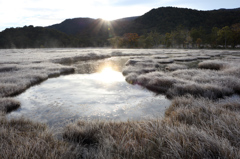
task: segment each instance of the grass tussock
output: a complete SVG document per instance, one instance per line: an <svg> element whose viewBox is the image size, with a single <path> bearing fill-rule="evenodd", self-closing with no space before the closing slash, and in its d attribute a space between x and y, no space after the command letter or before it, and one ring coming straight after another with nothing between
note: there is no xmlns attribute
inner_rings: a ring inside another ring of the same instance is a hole
<svg viewBox="0 0 240 159"><path fill-rule="evenodd" d="M90 121L80 120L75 123L69 125L65 128L63 136L68 141L88 148L88 151L80 152L89 158L99 156L96 158L178 158L182 159L189 158L229 158L231 159L238 158L240 154L239 150L240 146L239 143L240 127L239 129L240 119L239 112L231 111L239 108L240 98L238 97L234 99L228 98L218 101L214 101L204 98L196 98L190 95L182 97L178 97L174 99L172 104L166 112L166 116L163 120L159 119L152 119L140 121L117 122L111 121L98 121L100 120Z"/></svg>
<svg viewBox="0 0 240 159"><path fill-rule="evenodd" d="M95 60L108 58L110 57L109 55L105 55L93 53L89 53L89 54L77 56L66 57L52 60L52 62L62 64L69 64L80 61Z"/></svg>
<svg viewBox="0 0 240 159"><path fill-rule="evenodd" d="M189 94L199 97L198 96L212 99L222 98L225 96L233 95L234 93L234 91L230 88L224 86L220 87L216 86L218 85L208 84L204 84L190 83L186 84L188 83L184 84L175 84L174 87L170 88L166 93L167 97L172 98L176 96L181 96Z"/></svg>
<svg viewBox="0 0 240 159"><path fill-rule="evenodd" d="M52 133L47 129L46 125L32 122L28 120L22 118L18 119L7 120L4 116L1 116L0 121L0 158L4 159L15 158L20 158L24 159L33 158L44 158L48 159L59 158L73 158L71 154L69 149L70 145L54 138Z"/></svg>
<svg viewBox="0 0 240 159"><path fill-rule="evenodd" d="M16 71L17 69L16 65L0 65L0 72L5 72L12 71Z"/></svg>
<svg viewBox="0 0 240 159"><path fill-rule="evenodd" d="M239 61L208 60L199 63L198 66L200 68L190 69L186 69L188 68L187 64L175 64L175 63L162 66L160 64L155 70L153 69L148 72L143 70L151 67L144 66L146 67L140 67L135 64L134 65L126 66L123 73L126 77L126 81L132 84L138 84L146 88L155 92L160 93L167 95L167 97L172 98L185 95L190 94L196 97L203 97L211 99L223 98L224 96L228 96L232 95L236 93L239 94L240 92L240 68ZM164 72L159 71L161 67L165 67ZM150 58L147 64L150 65ZM161 76L156 75L160 72ZM152 61L154 65L154 58ZM186 57L180 57L183 59Z"/></svg>
<svg viewBox="0 0 240 159"><path fill-rule="evenodd" d="M220 70L226 68L228 65L228 63L223 61L214 60L210 60L208 61L204 61L198 64L198 67L204 69L205 69Z"/></svg>
<svg viewBox="0 0 240 159"><path fill-rule="evenodd" d="M183 56L185 57L181 57L173 58L174 61L194 61L198 59L197 57L187 56Z"/></svg>
<svg viewBox="0 0 240 159"><path fill-rule="evenodd" d="M200 56L197 56L198 59L210 59L212 57L208 56L202 56L204 55Z"/></svg>
<svg viewBox="0 0 240 159"><path fill-rule="evenodd" d="M240 142L239 136L240 134L240 129L238 125L240 124L240 118L239 111L234 111L239 109L240 98L238 97L234 100L230 98L230 100L227 98L221 101L212 101L205 98L195 98L191 96L184 97L179 97L174 100L171 106L166 113L166 120L174 121L172 123L180 123L191 126L195 126L199 129L203 130L210 134L214 134L230 145L234 151L235 148L236 150L240 148L239 142Z"/></svg>
<svg viewBox="0 0 240 159"><path fill-rule="evenodd" d="M20 102L17 101L17 100L10 98L1 98L0 101L0 111L5 112L3 113L8 113L20 107Z"/></svg>
<svg viewBox="0 0 240 159"><path fill-rule="evenodd" d="M240 97L233 94L239 94L240 90L240 74L239 59L231 59L231 61L218 60L204 61L199 63L199 69L184 69L180 66L175 64L169 65L174 68L169 72L160 70L159 68L165 68L167 63L174 63L173 59L167 58L169 54L176 60L184 61L200 59L206 59L210 57L217 57L225 53L198 51L191 51L191 57L186 57L186 51L178 54L179 50L167 50L164 55L160 55L149 57L143 57L135 52L138 57L131 58L123 71L127 81L132 84L138 84L156 92L168 95L172 100L171 106L166 110L164 118L154 118L146 120L121 122L114 121L94 120L80 120L74 123L70 123L62 132L57 132L58 139L54 138L54 133L48 129L46 125L39 123L35 123L22 118L9 120L2 114L0 116L0 158L94 158L115 159L130 158L166 158L181 159L190 158L199 159L203 158L230 159L240 158L240 142L239 138L240 134ZM4 98L20 93L29 87L51 77L59 76L61 74L70 73L74 71L74 67L64 66L56 63L44 62L35 59L35 62L27 61L21 62L17 65L6 62L3 67L0 67L0 105L1 113L10 111L18 107L19 103L11 98ZM77 56L75 54L70 57L66 56L61 58L57 56L53 62L64 63L69 63L81 60L95 59L101 58L99 54L89 54L85 56ZM120 53L116 53L116 56L128 55L124 50ZM103 55L102 58L107 56Z"/></svg>
<svg viewBox="0 0 240 159"><path fill-rule="evenodd" d="M185 69L189 68L185 65L181 64L168 64L166 68L164 69L167 71L173 71L181 69Z"/></svg>
<svg viewBox="0 0 240 159"><path fill-rule="evenodd" d="M170 59L160 59L156 60L157 63L162 64L167 64L175 62L173 61L175 60L168 58Z"/></svg>
<svg viewBox="0 0 240 159"><path fill-rule="evenodd" d="M122 74L126 76L127 75L131 73L135 73L139 75L140 74L144 74L156 71L158 69L156 68L150 67L142 68L130 66L130 67L123 69Z"/></svg>
<svg viewBox="0 0 240 159"><path fill-rule="evenodd" d="M169 56L163 55L156 55L152 57L155 59L164 59L169 58Z"/></svg>
<svg viewBox="0 0 240 159"><path fill-rule="evenodd" d="M36 63L24 64L16 66L16 69L12 69L7 71L1 72L0 73L0 97L7 97L16 95L23 92L24 91L28 88L34 85L38 84L42 82L50 77L54 77L59 76L62 74L67 74L72 73L74 72L74 68L69 66L65 66L58 64L47 63L43 62L44 63Z"/></svg>

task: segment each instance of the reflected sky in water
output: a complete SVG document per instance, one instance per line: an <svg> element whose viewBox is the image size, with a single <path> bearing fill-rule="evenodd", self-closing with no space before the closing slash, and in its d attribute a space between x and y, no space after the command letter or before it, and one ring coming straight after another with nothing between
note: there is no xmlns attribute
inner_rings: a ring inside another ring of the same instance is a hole
<svg viewBox="0 0 240 159"><path fill-rule="evenodd" d="M170 105L170 101L163 96L155 96L155 94L137 85L131 85L126 82L124 77L120 71L122 67L118 62L123 60L119 58L117 59L104 60L94 63L98 69L94 69L88 74L83 72L49 79L41 84L30 88L27 91L16 97L21 103L21 108L16 111L9 114L8 117L24 116L34 120L45 122L52 126L62 125L78 118L88 118L92 119L95 118L99 119L100 118L125 121L129 119L136 120L143 118L158 116L163 114L166 108ZM78 64L84 66L84 64ZM84 63L88 65L89 63Z"/></svg>

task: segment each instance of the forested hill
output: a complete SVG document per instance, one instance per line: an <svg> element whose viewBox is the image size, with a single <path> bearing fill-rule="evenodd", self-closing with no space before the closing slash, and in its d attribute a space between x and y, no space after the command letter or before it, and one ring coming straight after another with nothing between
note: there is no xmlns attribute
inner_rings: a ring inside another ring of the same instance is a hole
<svg viewBox="0 0 240 159"><path fill-rule="evenodd" d="M79 45L79 40L66 34L61 32L54 29L49 29L42 27L24 26L26 27L18 28L13 28L5 29L4 31L0 32L0 48L33 48L48 47L46 48L53 47L78 47Z"/></svg>
<svg viewBox="0 0 240 159"><path fill-rule="evenodd" d="M224 9L208 11L201 11L190 9L183 8L167 7L162 7L157 9L153 9L135 20L128 28L128 32L136 32L139 34L141 34L149 32L153 30L155 30L159 32L164 34L165 33L173 31L176 27L181 25L187 29L203 27L207 32L210 32L213 27L216 27L221 28L225 26L230 26L237 23L240 23L240 8L234 9Z"/></svg>
<svg viewBox="0 0 240 159"><path fill-rule="evenodd" d="M208 11L200 11L191 9L171 7L160 7L162 8L153 9L141 16L124 18L108 22L102 19L82 18L67 19L63 22L46 27L40 27L26 26L22 28L14 28L6 29L0 33L0 48L10 48L14 47L18 48L37 47L89 47L87 46L95 47L110 46L110 45L126 47L149 47L163 45L169 47L174 47L175 44L182 44L187 43L195 44L195 46L201 46L201 44L210 44L211 46L218 47L218 45L230 45L235 46L239 45L240 19L240 8L234 9L223 9Z"/></svg>
<svg viewBox="0 0 240 159"><path fill-rule="evenodd" d="M170 32L174 30L181 25L187 29L203 27L209 33L213 27L221 28L225 26L230 26L237 23L240 23L240 8L234 9L223 9L207 11L201 11L190 9L185 8L167 7L159 7L161 8L153 9L143 15L138 17L134 17L124 18L116 20L111 21L111 26L114 31L116 35L123 35L124 33L133 32L140 34L150 33L153 30L157 31L163 34ZM75 35L79 36L84 35L92 35L93 29L89 29L94 27L98 28L102 24L106 24L103 19L80 18L75 18L73 19L68 19L59 24L55 24L51 26L48 26L48 28L53 28L70 35ZM106 25L105 32L109 27ZM94 23L96 26L93 27Z"/></svg>
<svg viewBox="0 0 240 159"><path fill-rule="evenodd" d="M128 27L134 20L138 18L139 17L126 17L128 18L124 18L111 21L110 22L102 19L81 18L68 19L64 21L59 24L51 25L53 26L48 26L47 28L55 29L77 38L80 40L82 46L105 46L109 45L108 39L118 35L121 35L125 33L128 28Z"/></svg>
<svg viewBox="0 0 240 159"><path fill-rule="evenodd" d="M95 34L91 32L93 31L93 29L97 30L100 27L105 27L106 31L107 30L109 26L103 26L108 22L102 19L83 18L74 18L72 19L67 19L60 23L61 24L56 24L46 27L49 28L55 29L70 35L78 35ZM111 21L111 27L118 33L122 33L131 22L138 18L138 16L134 17L129 17L115 20Z"/></svg>
<svg viewBox="0 0 240 159"><path fill-rule="evenodd" d="M75 18L71 19L67 19L60 23L61 24L56 24L46 27L49 28L58 30L67 34L74 35L78 34L85 29L92 23L96 20L95 19L87 18Z"/></svg>

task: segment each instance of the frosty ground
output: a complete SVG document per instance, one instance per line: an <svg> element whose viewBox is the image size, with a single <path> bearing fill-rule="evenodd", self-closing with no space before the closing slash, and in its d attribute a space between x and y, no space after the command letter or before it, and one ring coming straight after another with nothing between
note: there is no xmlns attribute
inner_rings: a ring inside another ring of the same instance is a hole
<svg viewBox="0 0 240 159"><path fill-rule="evenodd" d="M240 154L240 117L239 113L240 109L240 52L235 50L206 50L148 49L77 49L23 49L13 50L0 50L0 107L1 111L0 130L1 135L0 140L0 158L239 158ZM80 120L67 126L63 130L53 131L45 124L33 122L29 119L20 118L8 120L5 115L18 107L22 104L12 98L30 87L52 77L73 73L77 69L66 64L82 61L102 59L114 56L131 56L123 71L126 81L132 84L137 84L159 94L163 94L172 100L172 104L165 113L164 118L158 118L124 122L100 120Z"/></svg>

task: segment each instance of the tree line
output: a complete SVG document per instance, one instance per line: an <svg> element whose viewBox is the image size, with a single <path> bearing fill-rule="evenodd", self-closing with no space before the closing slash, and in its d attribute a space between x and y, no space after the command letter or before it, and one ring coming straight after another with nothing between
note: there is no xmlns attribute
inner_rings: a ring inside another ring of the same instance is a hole
<svg viewBox="0 0 240 159"><path fill-rule="evenodd" d="M234 48L239 47L240 43L240 23L229 26L225 26L221 28L213 27L210 32L202 27L188 29L182 25L177 26L175 29L170 32L165 33L161 33L155 30L153 30L148 33L143 34L139 35L138 33L126 33L121 36L113 35L109 36L109 30L103 32L104 28L99 31L102 33L97 35L71 36L59 31L58 30L40 27L26 26L22 28L12 28L6 29L2 32L0 32L0 48L39 48L44 47L48 48L53 47L97 47L110 46L114 48L171 48Z"/></svg>
<svg viewBox="0 0 240 159"><path fill-rule="evenodd" d="M210 32L207 31L202 27L187 29L184 26L180 25L170 32L163 34L160 33L155 30L148 33L141 35L136 34L138 33L126 33L122 36L116 36L107 40L113 48L121 48L125 47L132 48L151 48L155 47L172 48L236 48L240 43L240 22L231 26L225 26L221 28L213 27Z"/></svg>

